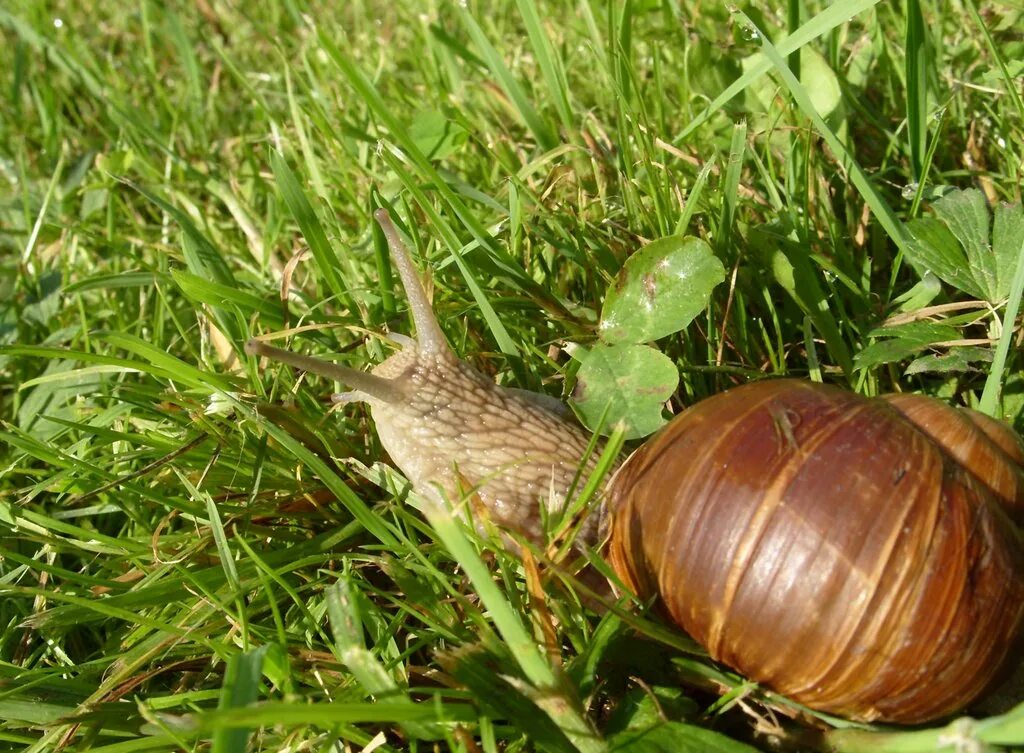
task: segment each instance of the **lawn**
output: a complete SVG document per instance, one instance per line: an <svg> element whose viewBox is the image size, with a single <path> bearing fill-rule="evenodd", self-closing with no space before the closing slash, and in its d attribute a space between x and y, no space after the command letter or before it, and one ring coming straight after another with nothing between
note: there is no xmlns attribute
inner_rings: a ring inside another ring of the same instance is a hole
<svg viewBox="0 0 1024 753"><path fill-rule="evenodd" d="M801 708L734 673L627 593L616 599L593 584L606 565L594 550L588 570L567 544L538 549L412 495L380 442L365 404L332 405L337 383L245 354L250 337L366 371L416 330L374 212L384 206L399 224L451 349L498 383L569 402L588 430L612 435L601 469L692 403L749 381L787 375L872 395L912 391L979 410L1024 430L1024 380L1019 309L1024 283L1024 61L1024 4L856 0L743 4L687 0L343 3L23 2L0 6L0 749L32 751L581 751L979 751L1024 746L1024 706L1018 693L911 730L861 723ZM678 269L679 284L652 304L643 288L659 270Z"/></svg>

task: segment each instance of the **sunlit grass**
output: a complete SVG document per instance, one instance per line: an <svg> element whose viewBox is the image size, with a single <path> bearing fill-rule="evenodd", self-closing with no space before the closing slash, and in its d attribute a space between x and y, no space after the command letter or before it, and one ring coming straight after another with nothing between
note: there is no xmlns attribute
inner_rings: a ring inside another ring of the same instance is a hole
<svg viewBox="0 0 1024 753"><path fill-rule="evenodd" d="M623 602L601 615L584 606L588 589L541 559L526 563L450 519L425 516L409 503L361 407L330 408L331 384L281 368L260 369L241 347L254 334L365 369L392 351L382 334L411 328L370 213L386 202L407 229L452 347L504 384L568 397L578 368L568 343L592 344L604 292L630 252L674 232L705 238L728 272L705 315L658 344L682 377L670 411L756 375L812 376L868 393L910 389L977 406L1024 426L1024 380L1013 338L1016 302L932 315L959 336L922 341L890 360L857 361L890 318L970 297L909 265L905 225L948 187L980 188L990 203L1020 201L1024 112L1018 95L1024 11L1017 6L870 2L753 4L735 17L724 3L354 3L164 4L142 0L137 5L19 3L0 9L0 613L0 747L15 750L362 750L604 750L616 736L666 718L679 749L745 751L779 737L799 748L827 743L760 704L790 708L703 659L692 643ZM938 728L908 736L834 738L842 750L928 750L944 732ZM1019 711L974 730L979 741L1024 744ZM960 370L905 372L917 356L958 356Z"/></svg>

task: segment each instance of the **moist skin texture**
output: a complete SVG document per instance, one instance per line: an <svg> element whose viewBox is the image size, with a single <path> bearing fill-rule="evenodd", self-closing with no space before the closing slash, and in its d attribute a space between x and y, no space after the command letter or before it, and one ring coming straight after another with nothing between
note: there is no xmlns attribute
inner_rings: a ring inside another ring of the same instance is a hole
<svg viewBox="0 0 1024 753"><path fill-rule="evenodd" d="M264 355L346 383L352 390L334 396L337 402L367 402L381 443L418 493L435 502L472 503L474 515L485 514L491 521L541 544L543 538L541 504L552 514L563 509L578 473L584 481L601 449L580 470L590 437L565 410L551 408L552 400L546 396L502 387L453 354L443 335L406 248L386 212L382 210L375 214L386 236L409 301L417 335L415 340L400 335L392 338L404 346L368 374L272 347L254 339L246 346L249 353ZM576 543L582 545L595 545L601 512L595 508L584 523Z"/></svg>

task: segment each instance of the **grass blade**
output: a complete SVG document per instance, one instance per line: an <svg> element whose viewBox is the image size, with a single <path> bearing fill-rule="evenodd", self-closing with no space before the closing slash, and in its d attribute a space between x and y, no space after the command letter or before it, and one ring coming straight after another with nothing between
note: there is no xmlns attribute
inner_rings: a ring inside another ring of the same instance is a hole
<svg viewBox="0 0 1024 753"><path fill-rule="evenodd" d="M808 21L778 45L777 51L779 55L787 56L794 53L807 44L876 5L881 0L849 0L834 3ZM771 70L774 63L766 59L749 68L719 95L673 139L673 144L680 145L691 134L734 97Z"/></svg>
<svg viewBox="0 0 1024 753"><path fill-rule="evenodd" d="M1001 333L978 407L980 411L1000 419L1004 417L999 405L1002 386L1011 345L1017 334L1015 325L1021 301L1024 296L1024 238L1021 238L1021 250L1018 255L1009 295L1001 321Z"/></svg>
<svg viewBox="0 0 1024 753"><path fill-rule="evenodd" d="M912 173L917 181L923 180L923 168L928 136L927 127L928 120L927 103L927 73L929 69L929 54L925 27L919 0L906 0L906 48L905 67L908 134L910 150Z"/></svg>
<svg viewBox="0 0 1024 753"><path fill-rule="evenodd" d="M535 57L540 68L551 99L564 129L571 135L576 129L575 117L569 103L568 86L564 70L550 40L544 31L539 10L535 0L515 0L528 34Z"/></svg>
<svg viewBox="0 0 1024 753"><path fill-rule="evenodd" d="M335 584L328 589L326 596L328 614L336 652L340 660L352 671L353 675L366 692L377 699L400 705L416 706L413 700L407 697L394 679L366 647L363 636L363 628L351 580L347 575L343 574ZM423 740L443 739L443 731L425 722L411 721L403 725L409 734Z"/></svg>
<svg viewBox="0 0 1024 753"><path fill-rule="evenodd" d="M335 298L349 306L353 305L349 294L338 272L340 266L338 257L329 241L317 214L294 174L280 153L273 149L270 154L270 162L280 193L293 217L297 223L317 263L318 270Z"/></svg>
<svg viewBox="0 0 1024 753"><path fill-rule="evenodd" d="M565 687L560 683L548 661L509 602L494 581L489 570L464 532L462 523L449 509L420 498L417 505L423 512L438 537L469 578L495 625L530 684L549 700L549 705L544 709L567 737L575 744L580 753L599 753L606 749L604 742L583 714L578 701L565 695Z"/></svg>
<svg viewBox="0 0 1024 753"><path fill-rule="evenodd" d="M546 150L553 149L558 142L556 137L535 108L515 77L506 65L502 57L487 37L465 5L456 3L455 9L474 44L490 70L514 106L515 111L531 131L541 147Z"/></svg>
<svg viewBox="0 0 1024 753"><path fill-rule="evenodd" d="M776 70L788 89L794 101L825 141L874 215L896 246L902 250L910 241L907 231L874 187L853 156L834 132L817 112L805 88L793 75L779 51L745 13L735 9L735 16L756 34L761 41L763 51L767 60Z"/></svg>
<svg viewBox="0 0 1024 753"><path fill-rule="evenodd" d="M227 661L218 709L237 709L246 707L255 702L259 696L263 662L268 646L263 647L229 657ZM252 728L242 726L220 728L215 731L211 749L213 753L246 753Z"/></svg>

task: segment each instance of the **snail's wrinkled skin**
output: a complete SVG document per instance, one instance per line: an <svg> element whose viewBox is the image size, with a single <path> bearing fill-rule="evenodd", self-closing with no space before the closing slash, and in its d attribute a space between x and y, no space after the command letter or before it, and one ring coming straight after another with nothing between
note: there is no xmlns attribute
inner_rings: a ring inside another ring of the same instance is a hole
<svg viewBox="0 0 1024 753"><path fill-rule="evenodd" d="M538 505L547 504L551 513L562 510L588 445L588 437L580 428L519 391L501 387L474 368L446 353L420 354L411 346L396 354L374 369L373 374L398 382L407 400L397 404L367 397L380 441L414 487L437 499L460 500L469 492L479 499L492 521L539 542L543 536Z"/></svg>
<svg viewBox="0 0 1024 753"><path fill-rule="evenodd" d="M550 397L503 387L453 354L443 335L404 244L384 209L375 214L384 230L407 295L417 331L415 339L397 338L404 346L368 374L291 353L252 339L247 345L248 353L264 355L344 382L355 389L335 396L338 402L365 402L369 407L381 444L419 493L435 501L456 504L462 500L479 501L478 510L497 525L515 531L540 544L543 538L540 505L546 505L548 514L561 512L579 475L590 437L567 412L552 406ZM599 515L593 514L584 522L579 542L595 543Z"/></svg>

